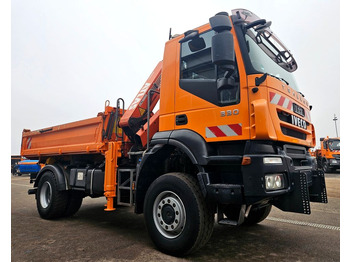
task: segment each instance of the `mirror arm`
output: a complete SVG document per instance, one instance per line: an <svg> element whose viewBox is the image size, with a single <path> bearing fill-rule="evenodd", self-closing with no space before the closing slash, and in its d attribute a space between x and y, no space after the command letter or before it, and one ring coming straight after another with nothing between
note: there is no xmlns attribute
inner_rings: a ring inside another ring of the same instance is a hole
<svg viewBox="0 0 350 262"><path fill-rule="evenodd" d="M235 68L233 65L226 65L224 66L218 66L220 67L225 70L226 70L224 74L224 78L229 78L233 75Z"/></svg>

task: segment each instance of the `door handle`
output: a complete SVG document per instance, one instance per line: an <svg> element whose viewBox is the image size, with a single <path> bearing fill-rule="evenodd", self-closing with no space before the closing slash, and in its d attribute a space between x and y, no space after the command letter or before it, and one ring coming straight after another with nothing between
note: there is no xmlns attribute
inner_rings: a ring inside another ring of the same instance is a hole
<svg viewBox="0 0 350 262"><path fill-rule="evenodd" d="M188 122L187 115L185 114L181 114L183 115L177 115L176 118L176 125L186 125Z"/></svg>

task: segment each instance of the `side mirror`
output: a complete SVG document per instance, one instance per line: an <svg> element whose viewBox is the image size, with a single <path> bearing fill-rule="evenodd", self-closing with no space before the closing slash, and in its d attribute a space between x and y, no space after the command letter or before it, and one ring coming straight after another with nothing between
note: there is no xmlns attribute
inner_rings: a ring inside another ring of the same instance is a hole
<svg viewBox="0 0 350 262"><path fill-rule="evenodd" d="M235 70L234 65L234 59L235 55L234 50L234 43L233 36L231 32L232 26L231 21L227 13L219 13L213 17L209 19L211 27L216 33L212 38L212 62L218 66L225 71L224 77L217 79L218 99L220 104L226 104L233 103L237 102L237 89L234 89L235 85L235 80L232 76Z"/></svg>
<svg viewBox="0 0 350 262"><path fill-rule="evenodd" d="M230 31L224 31L217 34L212 37L212 62L217 65L219 66L226 65L233 65L234 63L234 46L233 37Z"/></svg>
<svg viewBox="0 0 350 262"><path fill-rule="evenodd" d="M206 46L204 39L200 37L197 37L195 38L190 41L189 41L188 45L191 52L194 52L204 49Z"/></svg>
<svg viewBox="0 0 350 262"><path fill-rule="evenodd" d="M219 13L209 19L209 22L212 29L217 32L221 32L225 30L226 30L230 31L232 27L228 14L229 13L224 12L220 12L222 13Z"/></svg>
<svg viewBox="0 0 350 262"><path fill-rule="evenodd" d="M198 30L189 30L184 33L184 38L179 41L179 43L183 43L189 41L188 43L189 49L192 51L190 52L195 52L205 48L206 46L205 42L203 38L199 37L199 33Z"/></svg>
<svg viewBox="0 0 350 262"><path fill-rule="evenodd" d="M233 67L234 63L234 47L233 36L230 31L232 27L230 19L227 13L220 13L209 19L211 27L216 33L212 38L212 62L219 66L226 66Z"/></svg>

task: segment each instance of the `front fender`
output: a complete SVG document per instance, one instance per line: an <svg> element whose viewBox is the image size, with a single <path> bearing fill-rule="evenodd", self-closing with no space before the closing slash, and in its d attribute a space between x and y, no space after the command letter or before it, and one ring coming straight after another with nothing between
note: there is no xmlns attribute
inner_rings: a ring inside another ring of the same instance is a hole
<svg viewBox="0 0 350 262"><path fill-rule="evenodd" d="M163 166L162 164L173 150L174 148L164 145L156 145L144 155L141 162L137 168L136 186L135 201L135 213L143 213L143 208L144 198L149 187L156 178L163 174Z"/></svg>
<svg viewBox="0 0 350 262"><path fill-rule="evenodd" d="M185 129L178 130L161 132L156 133L153 137L151 141L151 145L162 144L167 144L179 148L189 157L193 164L198 165L207 165L208 161L208 153L207 144L203 137L197 133L191 130Z"/></svg>
<svg viewBox="0 0 350 262"><path fill-rule="evenodd" d="M171 153L176 149L180 149L197 168L199 172L204 172L203 166L207 165L209 160L208 155L207 145L204 139L198 134L190 130L184 129L180 130L157 132L153 137L150 144L152 148L147 152L144 155L137 169L136 187L135 206L135 213L143 213L143 208L144 198L149 187L155 179L164 174L164 163L166 159L171 157Z"/></svg>

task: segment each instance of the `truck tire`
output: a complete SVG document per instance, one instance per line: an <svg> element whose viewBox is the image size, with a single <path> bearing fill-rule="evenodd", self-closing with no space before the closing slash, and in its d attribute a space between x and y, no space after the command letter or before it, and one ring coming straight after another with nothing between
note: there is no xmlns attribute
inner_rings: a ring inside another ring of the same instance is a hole
<svg viewBox="0 0 350 262"><path fill-rule="evenodd" d="M214 212L209 207L205 201L200 189L197 181L191 176L180 173L168 173L157 178L151 185L146 193L144 207L144 216L148 232L152 240L159 250L165 253L176 256L182 256L192 253L206 244L212 234L214 223Z"/></svg>
<svg viewBox="0 0 350 262"><path fill-rule="evenodd" d="M254 225L261 222L262 221L268 216L271 210L272 207L269 203L269 205L261 207L252 207L248 215L248 217L246 217L244 222L243 225L249 226Z"/></svg>
<svg viewBox="0 0 350 262"><path fill-rule="evenodd" d="M324 173L328 173L332 171L331 170L329 166L328 161L327 159L323 159L322 164L322 168L324 172Z"/></svg>
<svg viewBox="0 0 350 262"><path fill-rule="evenodd" d="M70 191L68 194L68 198L66 210L64 214L64 216L68 216L66 217L72 216L79 210L82 204L83 197L81 193L80 192Z"/></svg>
<svg viewBox="0 0 350 262"><path fill-rule="evenodd" d="M65 213L67 207L68 199L68 191L58 191L57 182L53 173L48 171L43 174L40 180L38 185L38 189L36 195L37 208L40 216L45 219L52 219L62 217Z"/></svg>

